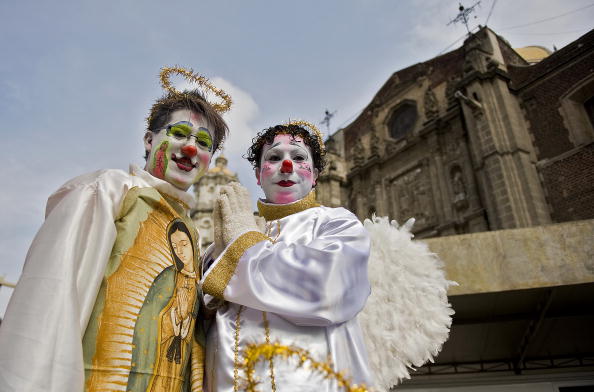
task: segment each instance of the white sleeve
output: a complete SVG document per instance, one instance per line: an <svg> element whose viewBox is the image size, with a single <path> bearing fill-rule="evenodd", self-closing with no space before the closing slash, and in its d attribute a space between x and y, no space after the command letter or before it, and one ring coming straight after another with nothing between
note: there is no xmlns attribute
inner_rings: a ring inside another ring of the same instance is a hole
<svg viewBox="0 0 594 392"><path fill-rule="evenodd" d="M83 391L84 381L83 355L81 343L116 235L114 220L125 190L115 184L108 185L96 179L92 182L72 180L49 198L45 221L29 249L21 277L13 293L0 329L0 390L25 392L44 391Z"/></svg>
<svg viewBox="0 0 594 392"><path fill-rule="evenodd" d="M305 245L280 241L274 242L259 232L248 232L237 238L221 255L203 278L203 288L204 292L234 303L277 314L298 325L325 326L339 323L352 319L363 307L370 291L367 273L367 263L370 245L368 234L356 217L349 213L331 219L322 224L311 241Z"/></svg>

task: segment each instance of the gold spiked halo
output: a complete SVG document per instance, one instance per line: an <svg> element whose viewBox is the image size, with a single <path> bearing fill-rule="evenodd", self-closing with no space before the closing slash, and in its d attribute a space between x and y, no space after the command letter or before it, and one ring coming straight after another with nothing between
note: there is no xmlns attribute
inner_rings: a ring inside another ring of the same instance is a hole
<svg viewBox="0 0 594 392"><path fill-rule="evenodd" d="M174 88L171 84L170 79L171 74L174 74L182 76L187 80L196 84L212 92L221 99L221 102L215 103L208 102L216 111L222 114L228 111L232 104L232 99L227 93L211 84L207 78L197 73L194 73L192 69L186 69L179 66L175 66L171 67L162 67L160 74L160 79L162 88L172 94L183 94L183 93Z"/></svg>
<svg viewBox="0 0 594 392"><path fill-rule="evenodd" d="M284 125L288 126L289 125L295 125L303 127L311 133L312 132L314 133L319 143L321 152L324 153L325 151L325 146L324 144L322 135L320 131L316 126L311 123L304 120L290 120L290 121L284 124Z"/></svg>

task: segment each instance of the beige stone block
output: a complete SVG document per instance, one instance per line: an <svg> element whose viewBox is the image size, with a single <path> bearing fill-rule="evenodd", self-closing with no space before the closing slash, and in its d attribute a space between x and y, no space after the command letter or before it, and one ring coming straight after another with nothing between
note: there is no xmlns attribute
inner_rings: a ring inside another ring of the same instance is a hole
<svg viewBox="0 0 594 392"><path fill-rule="evenodd" d="M458 282L460 286L450 287L449 295L457 295L545 287L594 282L594 219L519 229L503 230L430 239L426 240L431 250L439 255L444 262L447 278Z"/></svg>

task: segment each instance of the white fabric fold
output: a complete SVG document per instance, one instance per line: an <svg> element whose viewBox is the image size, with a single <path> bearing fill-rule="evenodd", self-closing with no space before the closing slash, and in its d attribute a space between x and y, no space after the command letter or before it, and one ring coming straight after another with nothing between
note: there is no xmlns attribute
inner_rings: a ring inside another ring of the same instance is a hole
<svg viewBox="0 0 594 392"><path fill-rule="evenodd" d="M84 378L83 354L81 340L87 325L116 236L115 220L127 191L133 187L154 187L163 192L190 205L194 201L190 195L132 165L129 174L120 170L104 170L80 176L66 183L48 199L46 211L46 219L33 241L26 258L22 274L10 300L0 331L0 390L26 392L79 392L83 390Z"/></svg>
<svg viewBox="0 0 594 392"><path fill-rule="evenodd" d="M370 241L366 230L353 214L342 208L315 207L268 223L270 229L268 234L275 242L262 241L246 250L240 258L234 273L224 291L224 299L230 302L218 310L216 321L209 332L207 341L206 378L209 391L232 391L234 382L236 317L240 306L244 306L240 318L239 349L243 351L248 343L265 343L265 331L262 312L267 312L271 342L297 346L308 350L315 359L323 362L330 358L336 371L342 371L350 377L353 383L371 385L372 381L362 334L356 319L370 293L367 271ZM273 364L277 391L339 391L338 385L306 368L297 368L296 363L276 358ZM257 372L258 378L264 382L258 387L263 390L271 390L268 366L266 362ZM207 279L209 274L220 260L216 260L203 279Z"/></svg>

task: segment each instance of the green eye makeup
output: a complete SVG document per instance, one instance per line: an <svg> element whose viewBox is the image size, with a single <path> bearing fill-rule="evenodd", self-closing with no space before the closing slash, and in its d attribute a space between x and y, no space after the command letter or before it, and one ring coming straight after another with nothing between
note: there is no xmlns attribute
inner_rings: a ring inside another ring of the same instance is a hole
<svg viewBox="0 0 594 392"><path fill-rule="evenodd" d="M191 134L192 129L190 126L183 124L176 124L171 126L167 127L167 135L172 136L180 136L182 135L186 137Z"/></svg>
<svg viewBox="0 0 594 392"><path fill-rule="evenodd" d="M169 125L166 129L167 135L175 138L179 140L183 140L184 139L188 140L193 136L196 140L196 144L201 148L212 152L213 143L211 135L207 128L200 127L195 134L192 133L193 129L191 124L179 123L175 123L177 124Z"/></svg>
<svg viewBox="0 0 594 392"><path fill-rule="evenodd" d="M212 148L212 139L210 133L204 128L199 128L199 129L195 136L198 144L203 147L207 148L210 152Z"/></svg>

